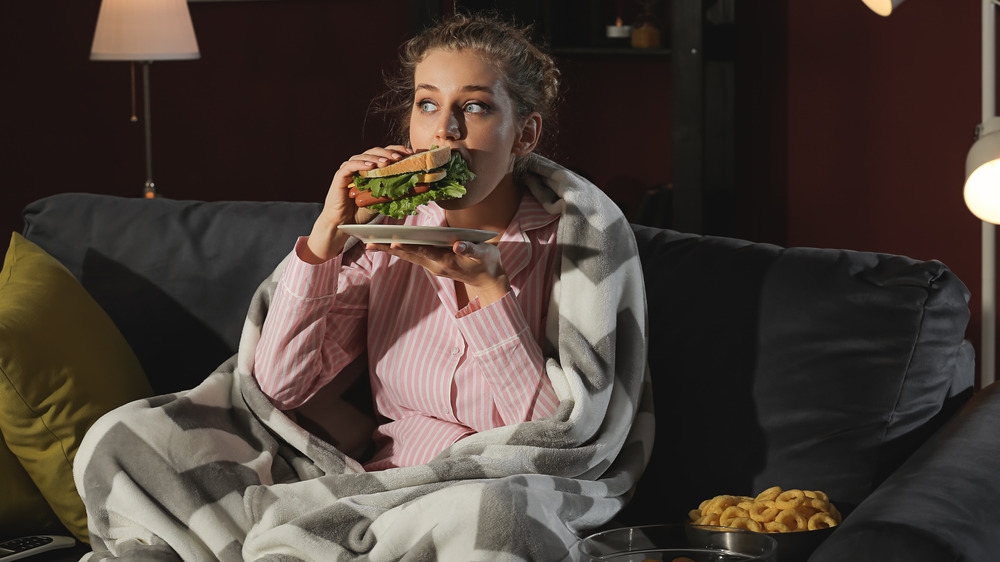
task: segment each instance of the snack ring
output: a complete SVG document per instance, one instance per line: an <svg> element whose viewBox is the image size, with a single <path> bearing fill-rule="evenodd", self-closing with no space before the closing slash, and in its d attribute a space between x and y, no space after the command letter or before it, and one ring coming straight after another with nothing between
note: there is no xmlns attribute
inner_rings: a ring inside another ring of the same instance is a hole
<svg viewBox="0 0 1000 562"><path fill-rule="evenodd" d="M808 519L817 512L823 510L818 510L810 506L804 504L795 509L795 511L803 515L807 519Z"/></svg>
<svg viewBox="0 0 1000 562"><path fill-rule="evenodd" d="M748 511L735 505L726 508L720 516L719 519L721 525L726 526L732 526L731 524L732 520L739 518L748 518L749 516Z"/></svg>
<svg viewBox="0 0 1000 562"><path fill-rule="evenodd" d="M803 530L807 530L808 521L804 515L793 509L782 510L775 518L775 521L788 527L792 531Z"/></svg>
<svg viewBox="0 0 1000 562"><path fill-rule="evenodd" d="M782 493L782 488L779 486L775 486L765 490L756 496L755 501L772 501L776 499L778 495Z"/></svg>
<svg viewBox="0 0 1000 562"><path fill-rule="evenodd" d="M812 498L816 498L824 502L829 502L829 499L826 493L818 490L803 490L806 497Z"/></svg>
<svg viewBox="0 0 1000 562"><path fill-rule="evenodd" d="M828 500L824 500L817 497L810 497L807 495L803 503L804 506L807 506L817 511L830 511L831 505Z"/></svg>
<svg viewBox="0 0 1000 562"><path fill-rule="evenodd" d="M713 525L717 526L720 525L720 521L719 514L709 513L702 516L699 520L695 521L695 524L702 525Z"/></svg>
<svg viewBox="0 0 1000 562"><path fill-rule="evenodd" d="M729 527L748 530L756 532L764 532L764 527L760 523L748 517L739 517L731 520L728 526Z"/></svg>
<svg viewBox="0 0 1000 562"><path fill-rule="evenodd" d="M735 496L729 495L720 495L710 500L707 506L701 510L704 513L717 513L721 515L725 509L731 506L735 506L739 501Z"/></svg>
<svg viewBox="0 0 1000 562"><path fill-rule="evenodd" d="M791 532L791 529L786 525L782 523L775 521L770 521L765 524L765 528L767 532L780 532L784 533Z"/></svg>
<svg viewBox="0 0 1000 562"><path fill-rule="evenodd" d="M816 530L829 528L837 525L838 523L834 517L827 513L819 512L810 517L807 523L807 528L810 530Z"/></svg>
<svg viewBox="0 0 1000 562"><path fill-rule="evenodd" d="M806 497L802 490L798 489L792 489L780 493L775 499L775 505L778 509L783 510L796 509L804 503Z"/></svg>
<svg viewBox="0 0 1000 562"><path fill-rule="evenodd" d="M749 511L749 516L754 520L758 522L765 522L773 520L778 515L779 511L771 501L755 503Z"/></svg>

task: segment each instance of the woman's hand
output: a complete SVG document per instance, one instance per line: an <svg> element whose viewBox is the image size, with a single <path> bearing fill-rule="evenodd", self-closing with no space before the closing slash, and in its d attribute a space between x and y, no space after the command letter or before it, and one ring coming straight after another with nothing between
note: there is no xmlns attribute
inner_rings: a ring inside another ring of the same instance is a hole
<svg viewBox="0 0 1000 562"><path fill-rule="evenodd" d="M412 154L412 150L401 145L393 145L385 147L374 147L361 154L353 156L342 164L335 174L325 199L323 209L315 222L306 247L312 255L302 256L309 263L321 263L335 257L343 249L348 236L338 231L339 226L347 224L363 224L371 221L377 214L363 208L359 208L349 196L349 186L357 172L385 166Z"/></svg>
<svg viewBox="0 0 1000 562"><path fill-rule="evenodd" d="M486 306L501 299L511 288L505 271L501 263L500 254L496 246L488 243L475 243L456 241L449 247L440 247L398 244L368 244L367 249L382 251L424 267L432 274L449 278L466 285L470 299L478 296L481 305Z"/></svg>

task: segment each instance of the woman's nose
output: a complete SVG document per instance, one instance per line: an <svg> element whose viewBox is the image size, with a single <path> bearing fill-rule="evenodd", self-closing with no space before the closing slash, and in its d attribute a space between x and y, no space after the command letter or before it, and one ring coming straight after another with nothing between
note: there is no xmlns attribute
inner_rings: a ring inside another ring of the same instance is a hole
<svg viewBox="0 0 1000 562"><path fill-rule="evenodd" d="M442 140L459 140L462 136L462 124L459 116L454 112L442 112L441 118L436 133L437 137Z"/></svg>

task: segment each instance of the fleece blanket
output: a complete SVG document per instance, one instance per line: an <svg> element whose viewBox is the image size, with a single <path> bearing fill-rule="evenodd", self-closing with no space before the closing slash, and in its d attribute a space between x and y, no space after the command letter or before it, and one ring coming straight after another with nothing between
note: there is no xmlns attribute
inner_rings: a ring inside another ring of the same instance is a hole
<svg viewBox="0 0 1000 562"><path fill-rule="evenodd" d="M308 432L270 404L252 377L254 350L282 265L260 286L251 304L238 353L193 390L132 403L106 415L89 431L76 456L75 478L88 510L92 551L83 560L480 560L573 560L573 547L582 533L609 522L627 501L650 456L654 427L646 356L646 311L642 272L629 223L604 193L577 175L540 157L524 181L549 212L562 214L557 236L561 254L545 335L554 350L545 367L560 400L559 410L550 418L485 431L460 440L427 464L366 473L353 458Z"/></svg>

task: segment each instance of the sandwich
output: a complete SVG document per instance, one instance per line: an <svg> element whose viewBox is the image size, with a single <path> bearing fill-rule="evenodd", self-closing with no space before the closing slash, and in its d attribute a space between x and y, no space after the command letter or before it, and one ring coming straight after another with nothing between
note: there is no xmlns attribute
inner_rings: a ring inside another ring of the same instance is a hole
<svg viewBox="0 0 1000 562"><path fill-rule="evenodd" d="M349 194L358 207L366 207L373 211L398 219L414 214L417 207L435 200L461 198L466 192L464 184L476 177L458 152L452 152L449 147L433 147L429 150L416 153L384 167L360 171L354 175Z"/></svg>

